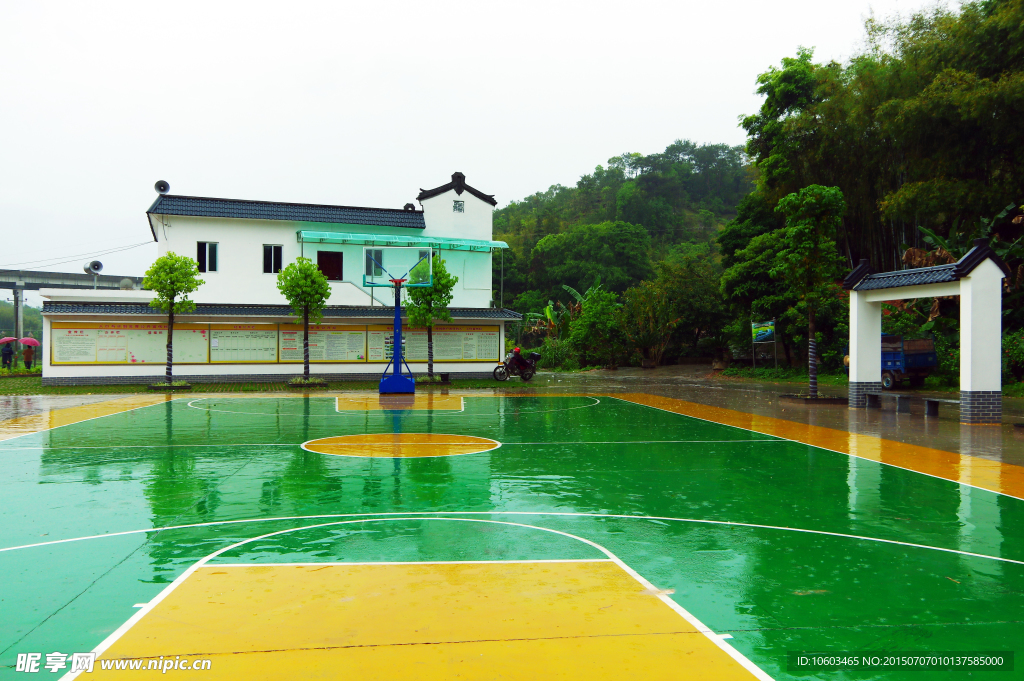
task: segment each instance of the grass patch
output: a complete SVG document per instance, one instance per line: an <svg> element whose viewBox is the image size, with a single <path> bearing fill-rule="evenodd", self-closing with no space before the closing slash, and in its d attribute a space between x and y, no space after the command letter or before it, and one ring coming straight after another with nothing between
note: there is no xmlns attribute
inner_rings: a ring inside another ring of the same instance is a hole
<svg viewBox="0 0 1024 681"><path fill-rule="evenodd" d="M328 382L323 379L315 377L303 378L299 376L288 381L288 385L291 387L306 387L327 388Z"/></svg>
<svg viewBox="0 0 1024 681"><path fill-rule="evenodd" d="M27 370L22 366L18 368L9 370L6 369L0 370L0 379L23 376L41 376L42 372L41 365Z"/></svg>
<svg viewBox="0 0 1024 681"><path fill-rule="evenodd" d="M1014 397L1019 398L1024 397L1024 382L1019 382L1003 386L1003 393L1004 397Z"/></svg>
<svg viewBox="0 0 1024 681"><path fill-rule="evenodd" d="M808 379L807 373L805 369L760 367L756 368L732 366L722 371L719 375L728 378L755 380L763 382L782 383L807 383ZM848 376L844 373L832 374L822 373L818 375L818 386L841 386L848 385Z"/></svg>

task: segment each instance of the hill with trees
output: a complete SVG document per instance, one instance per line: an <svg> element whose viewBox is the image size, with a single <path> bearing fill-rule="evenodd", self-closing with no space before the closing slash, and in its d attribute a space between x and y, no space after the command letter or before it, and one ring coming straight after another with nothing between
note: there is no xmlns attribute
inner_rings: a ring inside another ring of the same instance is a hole
<svg viewBox="0 0 1024 681"><path fill-rule="evenodd" d="M504 305L529 314L534 334L543 335L550 364L666 363L682 355L749 349L751 321L775 318L787 360L795 366L806 362L810 329L824 369L839 370L848 335L848 302L838 280L862 257L880 271L956 261L977 238L986 238L1011 269L1004 286L1004 365L1008 381L1024 379L1024 193L1024 168L1017 161L1024 134L1018 123L1024 102L1024 0L977 0L955 10L933 8L902 20L866 22L867 48L845 63L818 63L806 48L759 75L755 87L765 100L759 111L742 119L749 138L745 148L677 141L656 155L623 154L581 177L574 188L556 185L495 212L495 234L512 248L495 261L495 282L504 270ZM914 300L885 308L885 331L934 335L946 377L954 381L958 362L958 299ZM806 189L838 208L813 216L793 211ZM612 325L595 318L596 308L616 320ZM804 276L799 282L789 275L796 262ZM831 256L815 260L806 254L827 251Z"/></svg>
<svg viewBox="0 0 1024 681"><path fill-rule="evenodd" d="M496 282L504 275L504 303L521 312L539 312L550 300L570 300L561 286L565 284L582 291L590 287L600 273L605 287L620 294L652 273L651 262L663 260L678 244L710 244L722 222L735 214L737 204L754 187L741 147L679 140L669 145L664 152L647 155L632 153L616 156L579 179L574 187L556 185L495 211L494 219L495 238L509 242L510 249L494 262Z"/></svg>

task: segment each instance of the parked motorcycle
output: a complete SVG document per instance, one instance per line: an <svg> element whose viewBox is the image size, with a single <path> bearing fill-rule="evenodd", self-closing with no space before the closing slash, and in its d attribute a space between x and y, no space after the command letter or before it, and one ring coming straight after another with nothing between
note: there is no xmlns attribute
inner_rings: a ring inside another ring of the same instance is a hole
<svg viewBox="0 0 1024 681"><path fill-rule="evenodd" d="M515 349L505 357L504 361L495 368L493 374L494 378L499 381L505 381L511 376L520 376L523 381L528 381L533 378L537 370L537 363L541 357L540 353L532 352L525 356L520 355L517 361ZM526 365L521 367L521 363Z"/></svg>

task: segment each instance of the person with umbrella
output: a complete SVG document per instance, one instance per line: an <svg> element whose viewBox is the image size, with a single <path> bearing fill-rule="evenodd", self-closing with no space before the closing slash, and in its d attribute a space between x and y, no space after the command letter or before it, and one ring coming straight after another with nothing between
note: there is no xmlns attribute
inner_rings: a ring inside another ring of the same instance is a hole
<svg viewBox="0 0 1024 681"><path fill-rule="evenodd" d="M31 369L32 364L34 357L34 348L39 346L40 342L32 337L28 336L20 339L19 341L24 347L22 354L25 368L27 370Z"/></svg>
<svg viewBox="0 0 1024 681"><path fill-rule="evenodd" d="M0 358L2 358L2 368L7 369L11 369L12 365L12 361L14 354L14 350L12 344L16 339L12 337L3 337L0 341L3 345L2 349L0 349Z"/></svg>

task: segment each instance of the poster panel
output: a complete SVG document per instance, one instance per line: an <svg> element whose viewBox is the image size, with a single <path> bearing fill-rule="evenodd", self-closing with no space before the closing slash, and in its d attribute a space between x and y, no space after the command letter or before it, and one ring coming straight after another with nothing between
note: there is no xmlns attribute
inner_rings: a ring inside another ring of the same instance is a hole
<svg viewBox="0 0 1024 681"><path fill-rule="evenodd" d="M393 355L393 325L371 325L367 327L367 361L372 362L387 362L391 360Z"/></svg>
<svg viewBox="0 0 1024 681"><path fill-rule="evenodd" d="M278 324L210 324L210 363L273 363L278 361Z"/></svg>
<svg viewBox="0 0 1024 681"><path fill-rule="evenodd" d="M435 361L497 361L499 357L500 328L496 326L439 326L433 329L433 348ZM372 325L367 327L367 355L370 362L391 361L393 340L393 327L389 325ZM427 334L426 329L403 327L402 334L406 361L427 361Z"/></svg>
<svg viewBox="0 0 1024 681"><path fill-rule="evenodd" d="M763 322L755 322L751 323L752 331L752 339L754 343L767 342L775 342L775 320Z"/></svg>
<svg viewBox="0 0 1024 681"><path fill-rule="evenodd" d="M161 364L166 363L166 324L96 322L86 323L54 322L51 331L51 363L58 364ZM175 364L189 364L206 363L208 359L208 324L175 324L173 350Z"/></svg>
<svg viewBox="0 0 1024 681"><path fill-rule="evenodd" d="M311 362L366 362L366 327L359 325L321 325L309 326L309 354ZM295 325L281 324L279 332L280 362L303 362L303 325Z"/></svg>

